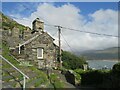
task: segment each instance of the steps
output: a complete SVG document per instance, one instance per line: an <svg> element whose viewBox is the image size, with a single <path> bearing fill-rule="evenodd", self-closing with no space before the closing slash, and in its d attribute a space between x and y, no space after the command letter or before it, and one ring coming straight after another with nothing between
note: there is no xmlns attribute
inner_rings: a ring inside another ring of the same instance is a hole
<svg viewBox="0 0 120 90"><path fill-rule="evenodd" d="M3 63L2 76L3 76L2 81L2 88L14 88L12 87L17 88L22 88L23 80L23 76L13 68L12 67L8 68L10 66L3 62L4 64ZM45 82L49 82L47 80L47 76L45 76L45 74L40 71L39 72L36 68L32 67L28 68L30 67L23 67L19 66L19 69L23 71L21 72L26 72L24 73L30 77L30 80L26 80L26 87L28 88L32 88L39 87ZM34 70L35 71L32 70L33 68ZM42 75L43 73L43 77ZM45 84L44 86L46 86Z"/></svg>
<svg viewBox="0 0 120 90"><path fill-rule="evenodd" d="M15 65L26 75L29 76L30 79L26 79L26 88L52 88L54 89L54 85L56 85L55 87L58 88L59 88L59 84L62 84L60 83L64 84L64 88L75 88L74 86L66 81L65 76L60 73L59 71L55 70L52 71L52 74L53 72L56 76L57 77L53 77L53 81L55 78L55 82L52 84L45 73L45 72L42 71L37 69L35 66L28 67L26 66L20 66L18 62L16 63L12 63ZM23 76L13 68L4 61L3 60L2 76L3 76L2 81L2 88L22 88L23 82Z"/></svg>
<svg viewBox="0 0 120 90"><path fill-rule="evenodd" d="M7 66L7 62L6 64L4 60L3 62L2 73L2 88L11 88L16 87L17 88L21 88L22 84L23 83L21 83L23 79L21 74L13 68L8 65ZM9 68L8 69L8 67L9 67Z"/></svg>

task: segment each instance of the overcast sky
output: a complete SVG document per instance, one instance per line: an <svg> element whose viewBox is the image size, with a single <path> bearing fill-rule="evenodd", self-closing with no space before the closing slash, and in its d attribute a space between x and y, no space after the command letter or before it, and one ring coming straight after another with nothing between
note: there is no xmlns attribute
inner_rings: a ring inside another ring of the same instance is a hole
<svg viewBox="0 0 120 90"><path fill-rule="evenodd" d="M32 3L18 2L5 2L3 3L2 4L2 12L6 15L10 16L11 17L18 22L26 26L28 26L32 28L32 24L31 26L33 20L38 17L47 24L56 25L60 25L66 27L80 30L85 31L99 33L104 34L108 34L118 36L118 3L113 2L111 3L105 3L83 2L71 2L73 3L67 2L46 3L42 3L34 2L36 3L30 2ZM77 51L89 50L98 49L103 49L105 48L118 46L118 39L115 37L102 36L79 32L67 30L68 29L62 29L62 34L64 37L65 38L62 37L62 48L65 50L71 51L71 50L76 52ZM48 26L45 26L45 31L47 32L56 39L55 41L56 45L58 43L58 39L57 28ZM66 40L71 48L71 49L68 46L65 41L65 39Z"/></svg>

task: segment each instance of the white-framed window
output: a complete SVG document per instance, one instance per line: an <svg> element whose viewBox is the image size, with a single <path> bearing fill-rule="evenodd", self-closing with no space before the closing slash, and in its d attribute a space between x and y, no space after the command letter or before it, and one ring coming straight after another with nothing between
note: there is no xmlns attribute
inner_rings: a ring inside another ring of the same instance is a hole
<svg viewBox="0 0 120 90"><path fill-rule="evenodd" d="M37 48L37 58L39 59L43 59L43 48L39 48L41 47Z"/></svg>

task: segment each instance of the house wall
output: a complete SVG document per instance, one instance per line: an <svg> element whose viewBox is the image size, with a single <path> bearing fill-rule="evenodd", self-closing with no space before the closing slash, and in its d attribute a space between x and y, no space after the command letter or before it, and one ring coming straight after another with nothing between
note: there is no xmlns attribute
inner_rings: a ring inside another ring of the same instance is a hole
<svg viewBox="0 0 120 90"><path fill-rule="evenodd" d="M27 45L25 45L25 54L29 56L28 57L27 60L31 62L32 64L36 65L41 69L46 67L47 66L49 68L55 67L56 55L56 47L53 42L52 38L48 36L50 35L47 34L43 34L41 35L36 39ZM39 47L43 48L43 59L38 59L37 56L37 48L39 48ZM44 37L46 38L43 38Z"/></svg>

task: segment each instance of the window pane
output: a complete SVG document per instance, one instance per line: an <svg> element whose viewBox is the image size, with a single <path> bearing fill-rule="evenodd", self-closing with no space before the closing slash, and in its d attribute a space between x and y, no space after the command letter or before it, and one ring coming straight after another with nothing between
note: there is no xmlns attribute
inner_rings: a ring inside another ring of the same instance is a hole
<svg viewBox="0 0 120 90"><path fill-rule="evenodd" d="M42 59L43 57L43 49L42 48L38 48L37 51L37 58Z"/></svg>

